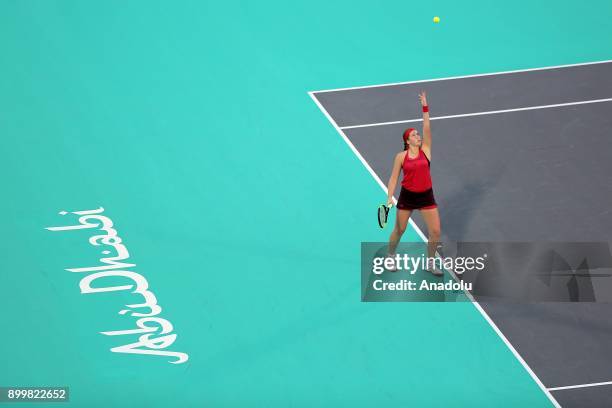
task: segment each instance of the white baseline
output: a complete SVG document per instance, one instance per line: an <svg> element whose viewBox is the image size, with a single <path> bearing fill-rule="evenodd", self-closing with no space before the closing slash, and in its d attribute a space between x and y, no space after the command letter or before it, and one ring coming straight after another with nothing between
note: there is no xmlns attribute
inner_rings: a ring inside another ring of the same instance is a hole
<svg viewBox="0 0 612 408"><path fill-rule="evenodd" d="M596 61L580 63L570 64L542 67L523 69L476 74L438 78L391 83L371 85L321 90L308 92L311 94L324 93L340 91L354 90L392 86L431 82L456 79L480 77L498 75L503 75L516 73L537 71L558 69L601 64L612 63L612 60L604 60L600 61Z"/></svg>

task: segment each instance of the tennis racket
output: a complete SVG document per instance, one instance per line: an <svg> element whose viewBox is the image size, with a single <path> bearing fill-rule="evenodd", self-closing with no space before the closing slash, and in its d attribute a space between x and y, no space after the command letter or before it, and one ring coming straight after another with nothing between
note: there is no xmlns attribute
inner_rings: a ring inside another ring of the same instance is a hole
<svg viewBox="0 0 612 408"><path fill-rule="evenodd" d="M378 208L377 214L379 227L383 229L386 225L388 220L388 215L389 211L392 206L392 204L388 206L384 204L381 204Z"/></svg>

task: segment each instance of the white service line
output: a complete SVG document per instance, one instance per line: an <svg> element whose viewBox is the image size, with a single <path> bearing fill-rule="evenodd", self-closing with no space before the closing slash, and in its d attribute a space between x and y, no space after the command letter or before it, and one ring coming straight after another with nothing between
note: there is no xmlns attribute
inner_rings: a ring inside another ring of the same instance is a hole
<svg viewBox="0 0 612 408"><path fill-rule="evenodd" d="M563 390L580 388L591 387L607 385L612 385L612 381L607 381L609 382L592 383L575 385L558 387L550 388L547 389L550 391L556 391Z"/></svg>
<svg viewBox="0 0 612 408"><path fill-rule="evenodd" d="M528 373L556 408L562 408L556 400L551 393L533 371L489 316L474 298L470 292L464 290L465 295L469 298L471 302L506 345ZM345 134L318 100L313 92L307 92L321 111L341 136L350 148L386 194L388 194L388 190L386 186L359 152ZM411 217L409 221L411 225L424 242L427 242L427 238ZM394 204L397 204L397 199L393 197Z"/></svg>
<svg viewBox="0 0 612 408"><path fill-rule="evenodd" d="M439 81L457 79L469 78L517 73L557 69L600 64L611 63L612 60L603 60L601 61L595 61L591 62L570 64L553 66L533 68L504 71L489 73L458 76L448 77L420 80L401 82L381 84L362 86L330 89L308 92L311 93L323 93L341 91L383 87L401 85Z"/></svg>
<svg viewBox="0 0 612 408"><path fill-rule="evenodd" d="M580 105L598 103L607 102L611 102L612 98L604 98L606 99L601 99L581 101L556 104L535 106L518 108L500 110L479 112L444 116L431 117L430 120L435 120L455 118L475 116L487 115L512 112L554 108L568 106ZM346 126L340 127L340 129L350 129L390 125L404 123L420 122L424 119L420 118L418 119L413 119L397 121L376 123L360 125Z"/></svg>

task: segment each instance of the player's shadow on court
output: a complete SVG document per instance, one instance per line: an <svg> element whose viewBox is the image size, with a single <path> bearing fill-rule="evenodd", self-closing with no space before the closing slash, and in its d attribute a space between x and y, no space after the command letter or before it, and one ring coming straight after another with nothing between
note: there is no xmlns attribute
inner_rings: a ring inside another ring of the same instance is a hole
<svg viewBox="0 0 612 408"><path fill-rule="evenodd" d="M502 175L505 172L503 168L499 168L494 172L484 173L481 179L473 179L464 184L449 194L440 194L439 206L442 234L441 241L460 241L468 239L468 230L473 220L482 209L483 203L483 197L497 186Z"/></svg>

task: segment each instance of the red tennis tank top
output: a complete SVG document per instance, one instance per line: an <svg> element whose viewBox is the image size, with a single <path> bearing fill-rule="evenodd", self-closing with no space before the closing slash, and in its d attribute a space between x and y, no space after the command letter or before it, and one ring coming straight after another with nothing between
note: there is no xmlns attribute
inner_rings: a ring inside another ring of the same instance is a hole
<svg viewBox="0 0 612 408"><path fill-rule="evenodd" d="M432 188L432 184L430 172L430 163L423 151L420 149L417 157L413 159L409 159L409 154L407 151L402 166L404 176L401 184L406 189L415 192L423 192Z"/></svg>

